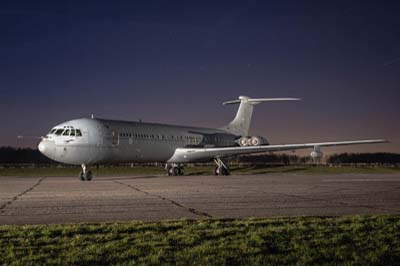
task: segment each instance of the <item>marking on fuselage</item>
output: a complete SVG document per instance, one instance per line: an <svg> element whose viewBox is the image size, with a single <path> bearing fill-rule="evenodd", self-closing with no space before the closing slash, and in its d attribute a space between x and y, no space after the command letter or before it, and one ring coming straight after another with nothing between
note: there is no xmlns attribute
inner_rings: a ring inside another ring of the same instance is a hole
<svg viewBox="0 0 400 266"><path fill-rule="evenodd" d="M193 214L200 216L203 216L208 218L212 218L212 215L209 214L205 212L197 210L196 209L187 207L171 199L155 194L150 193L146 191L142 190L137 187L133 186L132 185L117 181L113 181L113 182L130 188L136 191L144 194L150 196L158 198L164 201L167 201L176 206L184 209L188 211Z"/></svg>

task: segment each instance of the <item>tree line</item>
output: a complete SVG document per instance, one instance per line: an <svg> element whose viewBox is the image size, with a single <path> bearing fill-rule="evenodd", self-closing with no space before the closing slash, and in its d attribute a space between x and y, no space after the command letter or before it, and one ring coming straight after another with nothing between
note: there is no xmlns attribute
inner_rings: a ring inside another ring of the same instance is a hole
<svg viewBox="0 0 400 266"><path fill-rule="evenodd" d="M400 162L400 154L392 153L343 153L341 154L335 154L330 156L327 160L328 163L336 164L343 163L369 163L392 164L399 164Z"/></svg>
<svg viewBox="0 0 400 266"><path fill-rule="evenodd" d="M355 163L360 164L364 163L367 164L400 164L400 154L394 153L381 153L347 153L333 154L325 157L323 161L329 164L351 164ZM313 163L313 159L309 156L303 156L283 154L264 154L260 155L249 155L241 156L238 162L243 162L268 163L295 164Z"/></svg>
<svg viewBox="0 0 400 266"><path fill-rule="evenodd" d="M354 163L363 163L396 164L400 164L400 154L394 153L343 153L339 154L335 154L328 156L326 156L325 161L331 164ZM56 162L49 159L40 153L37 149L25 148L0 147L0 164L59 164ZM244 155L237 158L237 162L252 163L269 163L292 164L303 164L312 162L311 156L302 156L287 154L274 153L272 154Z"/></svg>
<svg viewBox="0 0 400 266"><path fill-rule="evenodd" d="M31 164L29 163L36 164L48 164L55 163L55 162L49 159L40 153L37 149L25 148L2 147L0 147L0 164Z"/></svg>

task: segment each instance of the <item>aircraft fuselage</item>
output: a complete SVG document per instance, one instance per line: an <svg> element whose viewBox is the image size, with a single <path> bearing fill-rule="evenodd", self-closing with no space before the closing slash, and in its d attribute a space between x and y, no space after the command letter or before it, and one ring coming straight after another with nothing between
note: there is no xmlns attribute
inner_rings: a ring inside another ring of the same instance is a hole
<svg viewBox="0 0 400 266"><path fill-rule="evenodd" d="M236 141L237 136L220 129L181 126L139 122L133 122L112 120L84 118L65 122L55 126L39 145L39 150L51 159L68 164L74 164L78 165L83 164L92 164L120 162L167 162L172 156L177 148L198 147L225 147L238 146Z"/></svg>

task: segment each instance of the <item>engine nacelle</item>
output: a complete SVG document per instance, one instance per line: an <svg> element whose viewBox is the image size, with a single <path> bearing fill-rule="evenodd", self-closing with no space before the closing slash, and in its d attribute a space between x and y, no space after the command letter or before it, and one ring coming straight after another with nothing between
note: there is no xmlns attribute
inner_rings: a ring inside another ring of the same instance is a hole
<svg viewBox="0 0 400 266"><path fill-rule="evenodd" d="M266 138L259 136L255 136L251 137L242 137L238 140L238 144L241 146L254 146L267 145L269 144Z"/></svg>
<svg viewBox="0 0 400 266"><path fill-rule="evenodd" d="M259 136L254 136L248 139L249 145L250 146L254 146L267 145L269 144L266 138Z"/></svg>
<svg viewBox="0 0 400 266"><path fill-rule="evenodd" d="M312 159L317 160L322 158L323 156L323 152L322 152L318 150L313 150L315 151L312 151L310 155Z"/></svg>
<svg viewBox="0 0 400 266"><path fill-rule="evenodd" d="M243 147L246 146L250 145L249 144L249 138L245 137L241 137L238 141L238 144Z"/></svg>

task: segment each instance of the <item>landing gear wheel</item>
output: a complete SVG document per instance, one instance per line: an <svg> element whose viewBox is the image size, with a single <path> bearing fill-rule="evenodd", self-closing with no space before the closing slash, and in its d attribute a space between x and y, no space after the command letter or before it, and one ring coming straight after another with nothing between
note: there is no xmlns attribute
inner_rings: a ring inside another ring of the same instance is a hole
<svg viewBox="0 0 400 266"><path fill-rule="evenodd" d="M92 173L90 170L86 172L85 177L86 181L91 181L93 177Z"/></svg>
<svg viewBox="0 0 400 266"><path fill-rule="evenodd" d="M93 175L91 171L87 169L86 165L84 164L82 164L81 167L82 167L82 171L80 173L79 177L81 181L91 181L93 177Z"/></svg>
<svg viewBox="0 0 400 266"><path fill-rule="evenodd" d="M173 170L173 174L174 176L178 176L180 172L179 169L179 167L176 167L176 166L172 168Z"/></svg>
<svg viewBox="0 0 400 266"><path fill-rule="evenodd" d="M171 176L173 174L172 170L172 166L170 165L166 165L165 169L166 171L167 176Z"/></svg>
<svg viewBox="0 0 400 266"><path fill-rule="evenodd" d="M221 168L220 166L220 172L219 170L220 174L221 175L226 176L230 174L230 173L229 169L222 166Z"/></svg>
<svg viewBox="0 0 400 266"><path fill-rule="evenodd" d="M169 176L179 176L184 175L184 169L183 164L177 164L173 163L175 164L166 164L165 169L168 177Z"/></svg>
<svg viewBox="0 0 400 266"><path fill-rule="evenodd" d="M178 169L178 175L183 176L184 174L184 170L183 166L180 166Z"/></svg>
<svg viewBox="0 0 400 266"><path fill-rule="evenodd" d="M213 172L214 175L217 176L218 176L219 173L218 168L220 167L216 166L215 165Z"/></svg>

